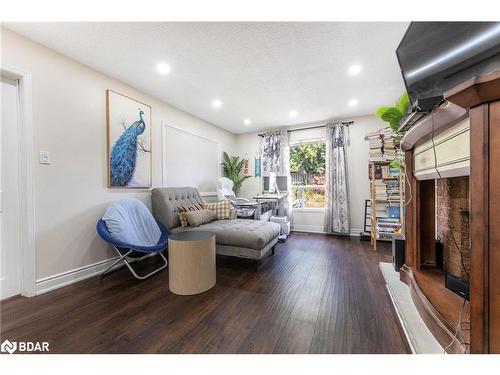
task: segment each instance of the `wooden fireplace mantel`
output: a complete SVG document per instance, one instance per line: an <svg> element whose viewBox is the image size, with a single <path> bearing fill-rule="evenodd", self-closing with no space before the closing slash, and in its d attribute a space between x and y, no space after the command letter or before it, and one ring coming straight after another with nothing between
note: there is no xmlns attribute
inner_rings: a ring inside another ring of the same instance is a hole
<svg viewBox="0 0 500 375"><path fill-rule="evenodd" d="M470 194L470 332L470 353L500 353L500 71L489 74L474 78L445 93L445 100L461 107L469 113L470 127L470 174L469 178ZM422 259L432 258L432 245L429 240L433 237L433 223L427 218L435 216L431 181L417 181L412 173L408 173L408 183L405 187L405 195L414 197L407 206L405 219L406 235L406 264L401 273L401 279L410 285L413 299L423 319L442 345L450 335L450 328L457 323L456 315L457 305L446 290L439 290L439 283L434 283L435 287L429 289L427 284L432 285L432 278L422 265ZM413 148L406 152L407 171L413 171ZM448 305L440 305L439 298L447 298Z"/></svg>
<svg viewBox="0 0 500 375"><path fill-rule="evenodd" d="M475 78L462 84L445 94L445 99L469 110L470 120L470 137L471 161L470 165L471 207L470 223L471 243L471 284L470 288L471 338L471 353L500 353L500 188L500 70L493 73Z"/></svg>
<svg viewBox="0 0 500 375"><path fill-rule="evenodd" d="M500 70L493 73L474 78L445 93L445 100L462 108L469 113L470 127L470 174L469 178L470 210L470 353L500 353ZM435 217L432 180L418 182L412 173L408 173L408 183L405 187L405 196L413 197L406 206L405 226L406 234L405 264L400 273L401 279L409 285L413 299L420 314L441 345L447 342L458 320L455 315L463 308L444 287L424 266L422 260L428 259L432 260L433 252L434 221L427 218ZM406 151L405 157L407 171L413 171L413 148ZM462 348L455 341L450 348L452 352L459 352Z"/></svg>
<svg viewBox="0 0 500 375"><path fill-rule="evenodd" d="M486 103L493 102L499 100L500 94L499 79L500 81L500 71L499 71L486 75L477 77L465 82L451 90L445 93L445 99L465 109L467 109Z"/></svg>

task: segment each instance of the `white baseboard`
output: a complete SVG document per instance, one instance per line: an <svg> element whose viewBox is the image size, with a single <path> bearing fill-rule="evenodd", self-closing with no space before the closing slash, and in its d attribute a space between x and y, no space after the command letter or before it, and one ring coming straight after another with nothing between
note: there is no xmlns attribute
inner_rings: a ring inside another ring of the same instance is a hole
<svg viewBox="0 0 500 375"><path fill-rule="evenodd" d="M359 237L360 235L363 231L363 229L361 229L351 228L350 235L351 236L355 236Z"/></svg>
<svg viewBox="0 0 500 375"><path fill-rule="evenodd" d="M321 233L325 234L324 229L323 231L323 226L307 225L294 225L291 230L294 231L300 232L315 233ZM355 229L351 229L349 236L355 236L359 237L361 233L363 230L353 228Z"/></svg>
<svg viewBox="0 0 500 375"><path fill-rule="evenodd" d="M35 295L39 295L86 279L98 275L108 268L112 262L119 258L117 257L111 259L105 260L89 265L78 268L37 280L35 284ZM114 270L123 267L125 263L121 262L112 269ZM156 254L151 254L152 256Z"/></svg>
<svg viewBox="0 0 500 375"><path fill-rule="evenodd" d="M291 229L293 231L299 232L316 233L325 233L323 230L323 226L309 225L293 225Z"/></svg>

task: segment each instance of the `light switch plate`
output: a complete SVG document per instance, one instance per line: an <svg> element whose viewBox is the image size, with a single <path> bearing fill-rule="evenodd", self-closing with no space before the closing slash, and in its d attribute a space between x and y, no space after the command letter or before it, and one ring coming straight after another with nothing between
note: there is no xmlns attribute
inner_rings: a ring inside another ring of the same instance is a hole
<svg viewBox="0 0 500 375"><path fill-rule="evenodd" d="M42 164L51 164L50 153L47 151L40 151L39 154L39 163Z"/></svg>

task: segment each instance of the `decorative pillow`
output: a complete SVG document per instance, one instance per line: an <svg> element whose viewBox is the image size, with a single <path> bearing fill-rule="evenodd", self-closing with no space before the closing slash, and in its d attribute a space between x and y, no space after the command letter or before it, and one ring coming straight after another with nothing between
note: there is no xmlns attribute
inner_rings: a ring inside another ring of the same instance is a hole
<svg viewBox="0 0 500 375"><path fill-rule="evenodd" d="M217 219L217 215L214 211L207 209L200 210L192 211L182 213L184 217L190 226L196 227L202 224L209 223Z"/></svg>
<svg viewBox="0 0 500 375"><path fill-rule="evenodd" d="M228 199L231 203L233 207L236 207L238 203L237 198L236 199L235 195L225 195L226 199Z"/></svg>
<svg viewBox="0 0 500 375"><path fill-rule="evenodd" d="M220 220L229 219L232 207L231 203L228 199L224 199L217 202L204 202L204 208L209 210L216 211L215 212L217 216L217 220Z"/></svg>
<svg viewBox="0 0 500 375"><path fill-rule="evenodd" d="M185 217L184 218L184 213L187 212L196 211L204 209L204 208L203 204L193 204L195 205L185 206L177 206L178 215L180 223L182 227L187 227L188 223Z"/></svg>

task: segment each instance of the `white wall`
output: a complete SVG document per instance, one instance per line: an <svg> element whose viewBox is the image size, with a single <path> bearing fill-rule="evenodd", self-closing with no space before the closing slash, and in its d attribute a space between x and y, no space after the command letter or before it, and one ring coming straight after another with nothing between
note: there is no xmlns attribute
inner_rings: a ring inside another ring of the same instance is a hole
<svg viewBox="0 0 500 375"><path fill-rule="evenodd" d="M355 122L350 127L350 145L347 150L349 193L351 216L352 221L351 225L352 229L351 234L357 235L363 228L364 201L369 198L368 163L368 154L369 148L368 143L363 139L366 133L385 127L384 123L377 117L373 115L350 118ZM323 231L323 220L324 214L323 210L294 210L292 221L293 229L319 232ZM248 153L250 161L250 170L253 176L255 154L259 151L260 139L256 133L236 135L236 150L241 157ZM260 191L260 179L253 177L243 183L240 196L249 198ZM291 132L291 141L317 139L321 134L316 130ZM319 124L309 124L303 126L313 126Z"/></svg>
<svg viewBox="0 0 500 375"><path fill-rule="evenodd" d="M2 28L1 39L2 64L32 73L33 87L33 110L35 158L40 150L51 151L52 165L40 165L35 161L36 276L38 280L103 261L114 255L96 234L95 224L109 202L126 197L137 197L150 206L150 190L107 189L105 99L106 89L110 88L152 106L153 186L161 186L161 121L218 140L223 150L233 153L235 149L235 135L190 115L118 81L100 73L8 30Z"/></svg>

